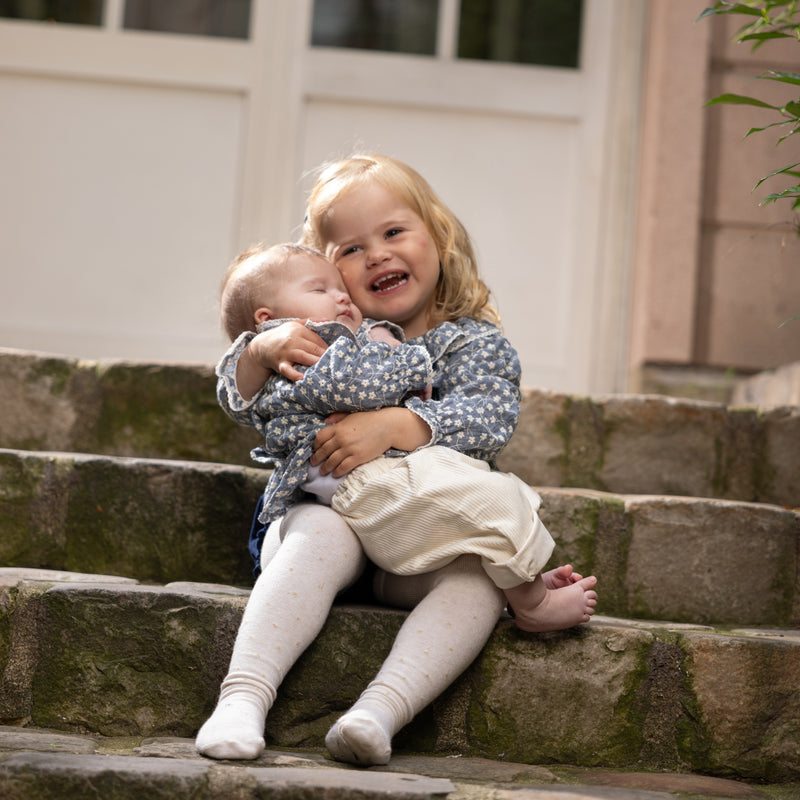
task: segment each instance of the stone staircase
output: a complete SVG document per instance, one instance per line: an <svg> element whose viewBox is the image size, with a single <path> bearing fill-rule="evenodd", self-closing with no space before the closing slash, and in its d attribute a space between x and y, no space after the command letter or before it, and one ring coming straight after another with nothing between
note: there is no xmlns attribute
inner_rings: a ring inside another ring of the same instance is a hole
<svg viewBox="0 0 800 800"><path fill-rule="evenodd" d="M581 397L527 390L519 429L499 464L537 487L544 499L543 517L558 541L557 559L599 576L599 613L589 625L554 634L524 634L502 620L476 663L397 737L395 764L412 753L492 759L557 776L557 768L682 773L741 780L752 797L800 797L800 407L756 409L652 396ZM0 797L43 796L72 769L64 762L49 768L34 745L3 747L3 733L54 731L67 740L89 737L92 759L104 748L96 742L138 741L137 762L118 773L143 772L154 742L177 743L172 760L164 797L313 796L264 790L251 772L251 789L214 793L221 776L192 754L189 740L213 707L251 581L246 542L252 511L266 473L248 465L255 434L232 425L215 404L213 371L207 366L84 362L16 351L0 351L0 722L0 768ZM368 605L357 592L335 608L323 632L286 679L267 724L268 748L311 748L317 769L327 763L317 751L332 720L351 703L377 670L405 614ZM388 796L502 797L501 789L405 785ZM177 789L183 770L204 780L204 791ZM383 796L364 785L356 793L329 796ZM103 772L83 756L89 774Z"/></svg>

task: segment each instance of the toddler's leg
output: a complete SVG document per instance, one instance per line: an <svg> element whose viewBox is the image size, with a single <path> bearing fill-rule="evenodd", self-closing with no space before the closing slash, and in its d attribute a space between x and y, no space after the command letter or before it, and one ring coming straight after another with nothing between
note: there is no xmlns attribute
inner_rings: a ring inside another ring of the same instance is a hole
<svg viewBox="0 0 800 800"><path fill-rule="evenodd" d="M264 724L278 687L286 673L321 630L337 593L355 581L366 563L358 539L340 516L327 507L316 505L302 505L290 510L284 521L284 541L258 578L247 604L237 636L227 676L223 681L216 709L197 734L196 747L201 754L218 759L250 759L258 757L264 749Z"/></svg>
<svg viewBox="0 0 800 800"><path fill-rule="evenodd" d="M497 623L504 604L502 595L485 573L477 556L465 554L436 572L404 577L384 574L384 601L398 606L421 598L403 625L388 656L377 675L350 710L335 723L326 737L326 746L335 759L363 765L386 764L391 757L391 738L420 711L438 696L477 656Z"/></svg>
<svg viewBox="0 0 800 800"><path fill-rule="evenodd" d="M541 574L535 580L504 590L504 594L513 610L517 627L528 632L541 632L565 629L590 620L595 611L597 595L593 588L597 582L595 577L591 576L554 588L549 588ZM553 580L555 576L549 576L549 580Z"/></svg>

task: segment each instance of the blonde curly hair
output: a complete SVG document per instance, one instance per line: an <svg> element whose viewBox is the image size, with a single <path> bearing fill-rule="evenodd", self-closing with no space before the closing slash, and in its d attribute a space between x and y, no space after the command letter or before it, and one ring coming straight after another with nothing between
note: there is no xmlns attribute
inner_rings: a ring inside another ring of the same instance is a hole
<svg viewBox="0 0 800 800"><path fill-rule="evenodd" d="M331 209L338 199L351 190L370 181L376 181L403 202L422 219L437 247L441 269L437 287L429 303L428 318L431 325L464 317L472 317L499 324L499 314L490 304L490 292L480 277L471 241L464 227L454 214L438 197L424 178L410 166L387 155L375 154L356 154L322 166L309 196L301 243L323 251L327 243L325 224Z"/></svg>

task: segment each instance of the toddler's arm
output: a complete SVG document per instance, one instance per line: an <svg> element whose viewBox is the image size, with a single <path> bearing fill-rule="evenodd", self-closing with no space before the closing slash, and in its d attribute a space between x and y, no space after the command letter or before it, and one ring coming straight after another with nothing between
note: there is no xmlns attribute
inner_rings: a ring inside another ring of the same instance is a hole
<svg viewBox="0 0 800 800"><path fill-rule="evenodd" d="M318 432L315 439L315 451L310 464L320 467L322 473L341 477L356 467L381 456L389 450L412 451L426 445L431 440L431 431L422 418L403 407L387 407L374 410L334 416L328 419L329 424Z"/></svg>
<svg viewBox="0 0 800 800"><path fill-rule="evenodd" d="M516 351L495 326L470 320L466 328L471 334L452 341L438 358L431 347L435 360L434 384L438 399L423 403L417 398L410 399L404 404L427 423L431 432L431 443L453 448L474 457L489 461L496 457L511 437L518 423L520 396L520 365Z"/></svg>
<svg viewBox="0 0 800 800"><path fill-rule="evenodd" d="M423 388L432 378L432 364L430 356L424 346L403 344L395 346L382 342L371 342L362 346L353 339L341 335L328 348L321 358L305 372L304 379L288 388L293 400L306 410L327 415L334 412L350 412L396 405L411 391Z"/></svg>
<svg viewBox="0 0 800 800"><path fill-rule="evenodd" d="M516 351L494 325L473 320L463 320L458 323L445 323L422 337L434 359L434 385L438 399L426 401L416 397L405 400L404 408L385 408L366 413L352 414L320 430L315 439L315 452L310 463L319 466L324 474L331 472L338 477L391 449L410 451L429 444L447 446L483 460L491 461L508 442L518 422L520 367Z"/></svg>

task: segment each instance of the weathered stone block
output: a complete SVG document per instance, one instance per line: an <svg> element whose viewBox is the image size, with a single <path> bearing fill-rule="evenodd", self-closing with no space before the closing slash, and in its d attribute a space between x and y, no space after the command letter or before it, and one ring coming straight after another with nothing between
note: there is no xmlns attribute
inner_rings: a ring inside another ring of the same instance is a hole
<svg viewBox="0 0 800 800"><path fill-rule="evenodd" d="M624 582L628 595L626 604L620 609L625 616L699 623L760 624L789 626L800 622L794 614L793 606L799 592L797 555L800 542L800 515L777 507L718 500L695 500L687 498L628 497L626 505L632 532Z"/></svg>
<svg viewBox="0 0 800 800"><path fill-rule="evenodd" d="M533 636L522 633L508 623L498 629L479 658L474 670L475 688L469 713L469 740L479 754L531 763L629 764L636 761L642 748L642 715L634 706L638 687L646 671L646 659L653 642L652 633L631 628L591 625L553 634Z"/></svg>
<svg viewBox="0 0 800 800"><path fill-rule="evenodd" d="M217 402L215 391L216 380L212 366L181 364L153 364L122 362L98 362L96 366L99 400L99 407L94 430L94 441L76 442L76 449L81 451L145 457L227 462L248 465L250 449L262 442L255 431L238 426L223 413Z"/></svg>
<svg viewBox="0 0 800 800"><path fill-rule="evenodd" d="M763 502L797 507L800 503L800 423L800 409L788 408L760 411L754 408L729 408L721 404L644 395L614 395L589 398L529 390L524 392L519 426L514 436L497 461L501 469L513 472L534 486L560 486L588 488L624 494L668 494Z"/></svg>
<svg viewBox="0 0 800 800"><path fill-rule="evenodd" d="M683 622L787 626L800 624L800 566L797 553L800 546L800 513L775 506L710 499L661 496L625 496L584 490L540 489L544 504L540 515L558 543L551 564L571 562L577 571L598 576L599 608L603 614Z"/></svg>
<svg viewBox="0 0 800 800"><path fill-rule="evenodd" d="M252 563L246 547L253 509L266 480L265 471L216 464L123 459L106 457L0 451L0 564L126 575L158 582L189 580L252 585Z"/></svg>
<svg viewBox="0 0 800 800"><path fill-rule="evenodd" d="M120 589L102 585L63 584L52 587L41 596L42 620L39 627L40 653L32 683L33 719L41 727L92 731L107 735L147 735L158 734L193 735L209 712L227 666L246 597L218 597L199 592L176 592L164 587L128 586Z"/></svg>
<svg viewBox="0 0 800 800"><path fill-rule="evenodd" d="M686 633L685 649L689 658L688 668L701 722L707 737L707 750L703 753L695 751L685 753L695 770L717 772L723 765L734 765L741 775L759 775L771 781L796 780L800 772L800 638L766 638Z"/></svg>
<svg viewBox="0 0 800 800"><path fill-rule="evenodd" d="M197 364L155 364L120 361L87 361L0 348L0 447L50 451L77 451L91 453L158 458L178 458L248 465L250 449L261 442L253 430L240 427L226 417L217 404L215 394L215 378L212 366Z"/></svg>

